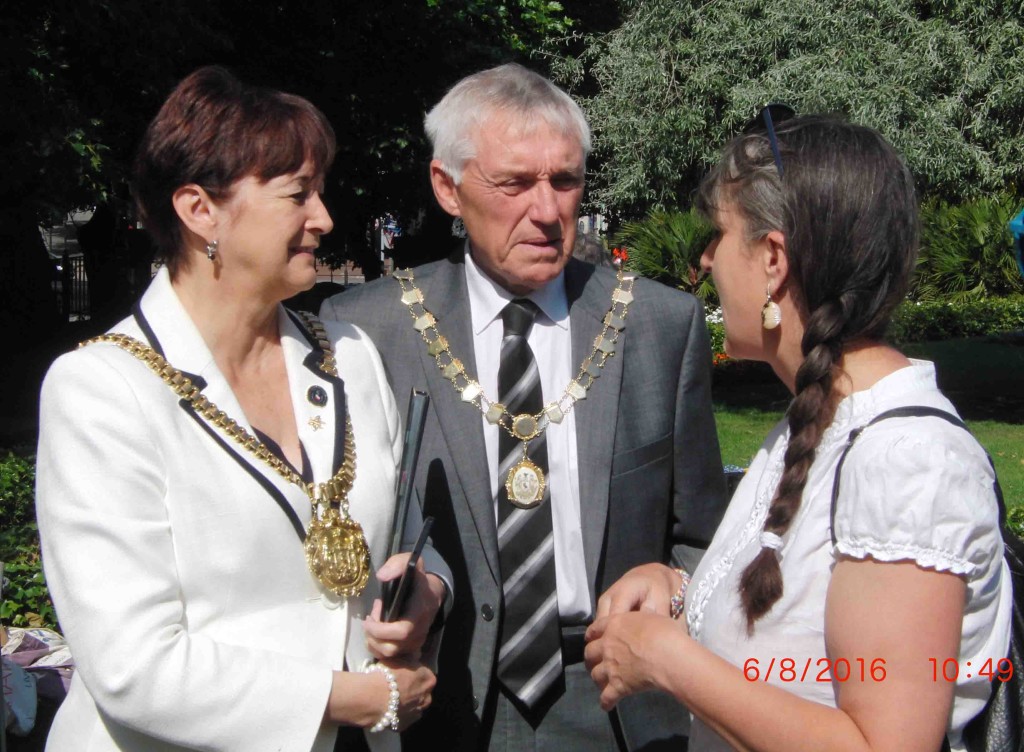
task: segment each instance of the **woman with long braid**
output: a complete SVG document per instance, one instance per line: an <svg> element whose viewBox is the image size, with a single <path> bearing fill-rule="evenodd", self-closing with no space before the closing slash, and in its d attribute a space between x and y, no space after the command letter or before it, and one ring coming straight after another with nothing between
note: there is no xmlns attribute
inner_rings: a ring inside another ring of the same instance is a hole
<svg viewBox="0 0 1024 752"><path fill-rule="evenodd" d="M753 130L733 140L700 188L700 205L718 229L701 262L714 276L722 305L727 351L734 358L766 361L795 396L784 420L770 433L740 485L706 555L689 582L686 574L654 563L632 571L603 595L588 635L587 661L608 710L626 695L653 689L670 693L695 715L689 750L938 750L947 738L952 750L963 749L961 730L984 706L993 680L1005 675L1010 613L1010 584L1003 560L993 473L982 449L968 432L939 417L894 417L865 428L836 472L851 433L892 408L923 405L955 415L955 408L937 389L932 364L908 359L883 341L886 325L908 289L918 247L917 208L911 175L896 152L874 131L833 117L804 116ZM832 510L833 486L841 480L841 489Z"/></svg>

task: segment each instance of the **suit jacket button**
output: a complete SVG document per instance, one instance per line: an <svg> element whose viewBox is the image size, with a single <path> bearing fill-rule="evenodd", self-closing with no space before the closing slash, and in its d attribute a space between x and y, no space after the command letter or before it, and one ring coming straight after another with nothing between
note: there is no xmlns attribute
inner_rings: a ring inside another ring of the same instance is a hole
<svg viewBox="0 0 1024 752"><path fill-rule="evenodd" d="M491 621L494 617L494 610L490 604L484 604L481 608L481 615L485 621Z"/></svg>

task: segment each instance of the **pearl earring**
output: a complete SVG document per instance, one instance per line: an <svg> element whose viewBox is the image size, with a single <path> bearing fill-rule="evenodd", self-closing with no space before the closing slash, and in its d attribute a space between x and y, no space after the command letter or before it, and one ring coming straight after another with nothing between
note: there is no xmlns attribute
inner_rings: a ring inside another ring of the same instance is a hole
<svg viewBox="0 0 1024 752"><path fill-rule="evenodd" d="M772 299L770 284L766 290L766 301L761 311L762 325L765 330L772 330L776 328L781 324L782 314L780 307Z"/></svg>

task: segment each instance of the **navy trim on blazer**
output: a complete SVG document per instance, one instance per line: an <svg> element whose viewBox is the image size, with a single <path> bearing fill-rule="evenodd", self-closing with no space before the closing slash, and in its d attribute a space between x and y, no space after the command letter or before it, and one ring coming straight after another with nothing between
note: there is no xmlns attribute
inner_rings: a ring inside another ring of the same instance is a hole
<svg viewBox="0 0 1024 752"><path fill-rule="evenodd" d="M244 469L258 482L277 503L286 514L301 542L305 542L306 533L302 523L294 509L283 495L267 478L255 471L252 465L241 455L195 411L191 403L183 399L178 402L185 411L192 418Z"/></svg>
<svg viewBox="0 0 1024 752"><path fill-rule="evenodd" d="M303 365L318 377L331 383L334 394L335 426L346 427L346 399L343 380L338 376L333 376L321 370L320 365L323 359L324 351L308 329L303 319L291 311L285 308L287 313L308 342L312 350L303 361ZM333 468L340 468L345 457L344 427L341 434L335 436L334 449Z"/></svg>
<svg viewBox="0 0 1024 752"><path fill-rule="evenodd" d="M141 299L133 305L132 310L133 315L138 325L152 348L160 355L164 357L164 351L160 342L141 309ZM201 388L205 387L205 382Z"/></svg>
<svg viewBox="0 0 1024 752"><path fill-rule="evenodd" d="M305 542L306 533L302 523L293 507L278 489L242 456L235 451L197 412L192 404L186 400L180 399L178 405L192 418L231 456L238 462L240 466L262 486L284 512L295 530L301 542ZM163 355L156 337L138 303L133 308L133 314L140 328L152 347ZM192 380L193 384L201 391L208 385L202 377L182 371L183 375Z"/></svg>

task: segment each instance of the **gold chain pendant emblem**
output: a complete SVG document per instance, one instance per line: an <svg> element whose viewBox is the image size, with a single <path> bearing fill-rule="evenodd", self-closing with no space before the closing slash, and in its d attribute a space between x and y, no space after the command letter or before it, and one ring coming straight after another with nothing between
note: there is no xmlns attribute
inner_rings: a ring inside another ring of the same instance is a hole
<svg viewBox="0 0 1024 752"><path fill-rule="evenodd" d="M546 484L546 480L542 470L526 456L526 446L524 443L524 455L521 461L511 468L505 480L505 487L509 500L514 506L524 509L530 509L540 504L543 499Z"/></svg>
<svg viewBox="0 0 1024 752"><path fill-rule="evenodd" d="M337 509L327 505L322 515L314 518L309 527L304 545L307 564L311 572L327 589L336 594L347 597L360 595L367 583L371 569L369 549L361 526L347 515L342 516Z"/></svg>

